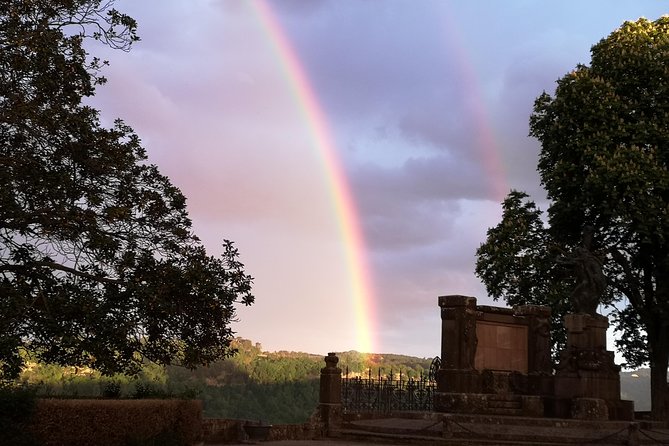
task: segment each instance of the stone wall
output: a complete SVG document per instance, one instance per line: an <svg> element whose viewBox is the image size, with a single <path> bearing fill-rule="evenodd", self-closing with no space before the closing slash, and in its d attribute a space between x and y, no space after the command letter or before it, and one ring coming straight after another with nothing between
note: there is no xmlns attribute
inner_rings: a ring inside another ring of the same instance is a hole
<svg viewBox="0 0 669 446"><path fill-rule="evenodd" d="M244 425L254 423L253 421L236 419L203 419L202 424L203 440L205 444L228 443L240 443L250 440L245 431ZM319 431L318 426L310 422L300 424L290 424L272 425L268 426L268 436L264 439L270 441L293 440L311 440L319 438Z"/></svg>
<svg viewBox="0 0 669 446"><path fill-rule="evenodd" d="M452 295L438 297L441 310L442 326L441 356L443 368L454 370L483 370L488 369L514 371L525 373L551 373L550 308L543 306L529 305L507 308L477 305L476 298L467 296Z"/></svg>
<svg viewBox="0 0 669 446"><path fill-rule="evenodd" d="M475 358L475 369L480 370L491 369L498 370L517 371L523 373L528 373L528 327L523 325L477 320L476 329L478 343Z"/></svg>

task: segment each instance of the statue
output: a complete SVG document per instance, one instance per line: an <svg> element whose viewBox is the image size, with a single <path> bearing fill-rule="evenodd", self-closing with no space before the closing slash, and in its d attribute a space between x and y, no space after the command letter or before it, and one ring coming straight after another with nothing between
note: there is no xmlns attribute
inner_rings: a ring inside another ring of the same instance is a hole
<svg viewBox="0 0 669 446"><path fill-rule="evenodd" d="M577 247L572 254L559 257L558 262L572 267L576 278L576 284L571 297L574 308L577 313L585 313L593 316L597 315L597 307L606 288L606 281L603 271L602 259L591 249L594 230L591 226L587 226L583 229L582 242L582 246Z"/></svg>

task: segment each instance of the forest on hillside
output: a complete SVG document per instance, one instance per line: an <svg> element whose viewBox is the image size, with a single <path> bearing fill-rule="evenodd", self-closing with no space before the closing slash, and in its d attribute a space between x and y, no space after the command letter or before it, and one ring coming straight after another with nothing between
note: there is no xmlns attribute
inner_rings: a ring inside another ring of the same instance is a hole
<svg viewBox="0 0 669 446"><path fill-rule="evenodd" d="M150 363L145 364L140 373L135 377L120 375L105 377L89 369L79 369L31 362L23 371L20 378L21 382L35 387L39 395L70 398L79 397L118 397L125 398L180 397L197 398L203 400L204 416L208 418L227 418L257 420L275 424L304 422L312 415L318 404L320 369L325 366L324 356L290 351L264 352L261 345L245 339L237 338L232 345L239 351L234 357L194 370L173 366L163 367ZM417 377L428 372L431 359L391 354L366 354L353 351L336 353L340 359L339 366L351 376L375 375L379 373L385 375L402 373L406 378Z"/></svg>
<svg viewBox="0 0 669 446"><path fill-rule="evenodd" d="M203 400L204 416L208 418L226 418L256 420L276 424L304 422L312 415L318 403L320 369L325 365L323 356L305 353L284 351L264 352L261 345L238 337L233 343L238 352L234 357L192 371L179 367L164 367L147 363L136 378L119 375L104 377L92 370L44 364L30 363L21 376L21 382L34 386L39 395L70 398L79 397L118 397L125 398L178 397L197 398ZM415 378L428 373L431 359L392 354L365 354L354 351L337 352L342 370L350 376L377 376L378 372L384 376L401 374L407 378ZM635 400L636 410L649 410L649 375L647 369L621 373L622 398Z"/></svg>

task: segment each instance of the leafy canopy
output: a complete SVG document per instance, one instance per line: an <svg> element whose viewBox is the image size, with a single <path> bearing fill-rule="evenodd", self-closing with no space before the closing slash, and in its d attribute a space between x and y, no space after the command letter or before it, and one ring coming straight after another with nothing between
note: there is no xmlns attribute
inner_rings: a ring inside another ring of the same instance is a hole
<svg viewBox="0 0 669 446"><path fill-rule="evenodd" d="M550 291L559 285L540 254L528 260L519 247L538 242L534 251L550 252L551 247L557 247L559 252L570 252L579 244L584 227L594 228L593 250L603 254L607 288L603 297L604 303L616 302L609 307L621 336L617 343L629 366L636 367L649 362L652 370L652 401L654 416L662 416L665 410L666 378L669 359L669 15L652 22L645 19L624 23L621 27L592 47L591 66L578 65L575 70L558 80L554 96L544 93L537 98L530 121L530 134L541 142L538 169L549 199L548 226L544 232L537 227L527 231L523 229L522 218L533 215L527 207L519 215L506 214L498 227L489 231L485 244L480 248L477 271L493 295L513 299L542 298L549 303L560 297ZM496 244L504 242L509 232L517 234L514 245L501 256L493 257L489 254ZM503 277L507 273L519 273L523 279L513 283ZM562 290L562 301L567 300L570 291ZM534 283L534 288L520 287L527 282ZM519 212L524 209L516 202L513 207ZM533 292L540 287L547 289L537 295ZM505 234L503 227L511 227Z"/></svg>
<svg viewBox="0 0 669 446"><path fill-rule="evenodd" d="M502 298L511 306L532 304L537 305L547 305L551 307L553 350L553 356L557 358L557 352L565 343L565 334L562 324L562 316L572 310L571 302L563 298L569 295L570 282L565 279L565 271L557 262L557 257L563 254L558 246L551 241L551 237L542 219L543 214L529 198L526 193L513 190L502 203L503 215L499 225L487 231L487 241L478 248L475 273L486 286L489 295L495 300Z"/></svg>
<svg viewBox="0 0 669 446"><path fill-rule="evenodd" d="M233 244L226 240L221 258L209 257L191 229L184 195L148 161L137 134L119 119L111 129L100 126L99 112L81 101L94 94L96 86L105 82L99 71L107 63L90 56L83 46L87 38L126 51L137 40L135 20L113 9L113 0L14 0L0 3L0 367L4 378L16 376L22 364L24 347L41 361L90 366L105 373L134 372L144 358L165 364L176 363L191 367L232 355L230 323L235 319L234 303L252 304L251 277L246 275Z"/></svg>

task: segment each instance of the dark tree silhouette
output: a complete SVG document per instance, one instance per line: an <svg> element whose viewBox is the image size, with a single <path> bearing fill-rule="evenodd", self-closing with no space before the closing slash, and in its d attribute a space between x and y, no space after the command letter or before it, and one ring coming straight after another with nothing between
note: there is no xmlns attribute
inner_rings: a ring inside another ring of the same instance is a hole
<svg viewBox="0 0 669 446"><path fill-rule="evenodd" d="M592 250L604 254L602 267L606 282L604 303L615 301L616 305L610 307L621 336L617 343L629 366L636 367L649 363L651 368L652 413L655 418L667 419L667 368L669 364L669 15L652 22L645 19L624 23L621 27L592 47L591 66L578 65L575 70L560 79L554 97L544 92L536 101L530 123L531 135L537 138L542 146L538 167L543 185L551 202L544 246L558 248L558 252L572 252L580 243L582 229L590 225L593 229ZM531 276L540 286L550 283L551 278L541 262L526 270L517 267L525 256L512 252L506 263L490 263L483 257L480 275L489 290L499 290L498 283L512 264L523 285ZM510 288L501 290L500 296L521 296L519 288L512 284ZM489 234L483 254L494 247L496 234ZM548 301L554 301L555 294L551 293ZM513 218L504 223L514 225ZM518 247L527 242L515 242Z"/></svg>
<svg viewBox="0 0 669 446"><path fill-rule="evenodd" d="M28 353L45 362L93 367L105 373L134 372L144 358L165 364L176 363L191 367L229 356L236 302L252 304L251 277L246 275L231 241L224 241L224 254L219 258L209 256L191 229L184 195L148 161L137 135L119 119L112 128L101 127L97 111L81 102L94 94L96 86L106 81L99 71L107 63L89 55L82 44L88 39L125 51L137 40L135 20L113 9L113 0L13 0L0 2L0 377L15 377Z"/></svg>

